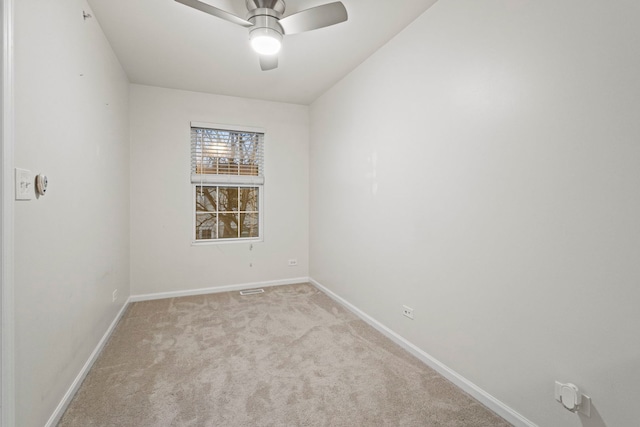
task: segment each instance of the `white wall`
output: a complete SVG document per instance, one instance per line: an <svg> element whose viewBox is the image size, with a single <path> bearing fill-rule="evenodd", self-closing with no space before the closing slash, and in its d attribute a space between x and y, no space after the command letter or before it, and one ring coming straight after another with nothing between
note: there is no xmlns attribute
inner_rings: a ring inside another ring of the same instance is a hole
<svg viewBox="0 0 640 427"><path fill-rule="evenodd" d="M540 426L638 426L637 400L640 395L640 285L640 119L640 6L634 1L449 0L438 2L404 31L311 106L310 191L310 273L312 277ZM553 380L572 381L594 400L590 420L566 411L553 399ZM416 309L413 322L401 316L402 303Z"/></svg>
<svg viewBox="0 0 640 427"><path fill-rule="evenodd" d="M182 291L275 280L283 280L308 276L308 106L277 103L136 85L131 85L131 282L133 295ZM190 180L190 121L260 127L265 130L264 241L257 243L237 243L192 245L193 228L193 190ZM288 259L298 259L298 267L288 267Z"/></svg>
<svg viewBox="0 0 640 427"><path fill-rule="evenodd" d="M49 189L44 198L15 202L15 275L17 427L40 427L45 424L80 371L129 294L128 81L94 18L83 21L83 10L91 13L84 0L51 1L15 0L15 88L16 122L15 165L49 176ZM120 299L112 304L112 291L119 289Z"/></svg>

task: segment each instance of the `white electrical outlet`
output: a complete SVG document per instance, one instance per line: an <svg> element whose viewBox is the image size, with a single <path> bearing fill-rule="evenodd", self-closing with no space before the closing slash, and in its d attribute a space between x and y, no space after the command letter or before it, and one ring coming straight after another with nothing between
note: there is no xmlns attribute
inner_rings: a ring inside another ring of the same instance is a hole
<svg viewBox="0 0 640 427"><path fill-rule="evenodd" d="M404 316L409 318L413 320L414 318L414 309L409 307L405 305L403 305L403 309L402 313Z"/></svg>
<svg viewBox="0 0 640 427"><path fill-rule="evenodd" d="M290 266L297 266L298 264L298 263L297 259L289 259L288 264Z"/></svg>
<svg viewBox="0 0 640 427"><path fill-rule="evenodd" d="M115 289L112 294L112 302L116 302L118 294L118 290L116 289Z"/></svg>

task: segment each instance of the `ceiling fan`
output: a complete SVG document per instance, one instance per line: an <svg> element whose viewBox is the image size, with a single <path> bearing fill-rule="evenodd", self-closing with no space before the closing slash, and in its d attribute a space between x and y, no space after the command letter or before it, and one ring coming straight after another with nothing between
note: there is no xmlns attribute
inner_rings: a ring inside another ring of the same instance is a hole
<svg viewBox="0 0 640 427"><path fill-rule="evenodd" d="M174 0L180 3L225 20L248 28L252 47L259 54L261 70L265 71L277 68L278 64L277 54L281 47L281 42L283 35L294 34L326 27L346 21L348 17L347 11L342 2L338 1L307 9L284 17L285 7L285 0L246 0L246 5L248 12L246 20L240 17L199 0Z"/></svg>

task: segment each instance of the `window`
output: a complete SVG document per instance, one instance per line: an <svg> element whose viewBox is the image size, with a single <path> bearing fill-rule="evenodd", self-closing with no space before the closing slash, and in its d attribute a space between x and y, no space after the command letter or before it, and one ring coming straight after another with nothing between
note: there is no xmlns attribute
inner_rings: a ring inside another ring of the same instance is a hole
<svg viewBox="0 0 640 427"><path fill-rule="evenodd" d="M259 187L241 187L196 185L196 226L196 240L259 238L259 214L258 203Z"/></svg>
<svg viewBox="0 0 640 427"><path fill-rule="evenodd" d="M239 129L191 123L191 180L194 191L194 242L209 242L251 240L258 240L262 238L262 225L263 161L264 134L256 130Z"/></svg>

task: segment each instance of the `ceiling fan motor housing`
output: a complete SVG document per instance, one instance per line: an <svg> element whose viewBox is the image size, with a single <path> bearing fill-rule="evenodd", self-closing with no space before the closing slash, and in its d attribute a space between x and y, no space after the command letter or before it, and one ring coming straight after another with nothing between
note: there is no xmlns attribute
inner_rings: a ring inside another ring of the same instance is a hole
<svg viewBox="0 0 640 427"><path fill-rule="evenodd" d="M285 9L284 1L280 0L247 0L246 4L249 11L247 18L248 21L255 25L250 29L250 34L252 34L256 31L273 36L277 33L277 38L282 38L283 30L278 21L281 19Z"/></svg>
<svg viewBox="0 0 640 427"><path fill-rule="evenodd" d="M279 17L281 17L285 10L285 2L282 0L246 0L246 7L250 12L249 17L253 16L252 13L255 9L270 9L274 11L280 15Z"/></svg>

